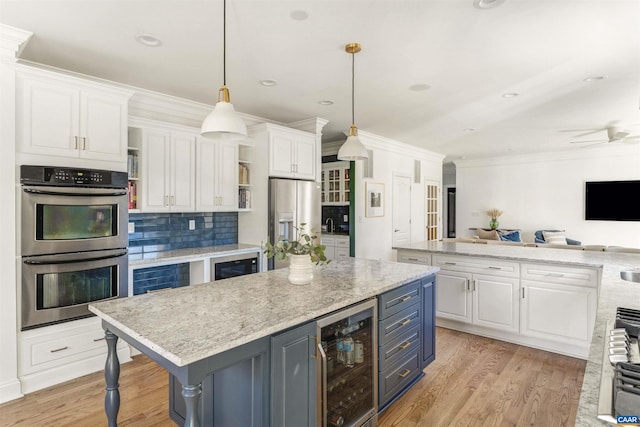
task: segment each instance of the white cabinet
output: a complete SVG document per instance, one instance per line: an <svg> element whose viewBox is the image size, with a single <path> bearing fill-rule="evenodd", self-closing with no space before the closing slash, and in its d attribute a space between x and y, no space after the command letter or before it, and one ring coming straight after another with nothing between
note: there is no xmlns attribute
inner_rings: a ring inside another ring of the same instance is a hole
<svg viewBox="0 0 640 427"><path fill-rule="evenodd" d="M315 135L300 131L282 129L272 129L269 133L269 176L278 177L315 180L316 166L317 159L316 154Z"/></svg>
<svg viewBox="0 0 640 427"><path fill-rule="evenodd" d="M23 72L17 73L16 116L17 144L20 152L43 156L58 156L79 159L72 164L79 166L86 166L85 160L97 160L119 162L124 166L127 160L127 123L129 94L118 89L111 89L103 85L93 84L84 80L38 71L37 73Z"/></svg>
<svg viewBox="0 0 640 427"><path fill-rule="evenodd" d="M437 274L437 291L436 316L439 317L490 328L513 332L519 332L519 267L517 263L489 260L480 260L463 257L434 255L434 264L442 268Z"/></svg>
<svg viewBox="0 0 640 427"><path fill-rule="evenodd" d="M420 251L416 251L398 250L397 257L397 261L400 262L416 264L427 265L431 265L432 261L431 262L432 257L431 254Z"/></svg>
<svg viewBox="0 0 640 427"><path fill-rule="evenodd" d="M238 143L213 141L203 138L197 138L197 165L196 170L197 184L196 210L201 211L238 211L238 182L239 178L238 165Z"/></svg>
<svg viewBox="0 0 640 427"><path fill-rule="evenodd" d="M86 374L104 369L107 351L107 346L104 339L104 333L99 319L95 317L26 331L19 333L20 353L19 375L22 385L22 392L27 393L53 385ZM119 359L123 363L130 360L130 354L129 347L123 340L119 340L117 345Z"/></svg>
<svg viewBox="0 0 640 427"><path fill-rule="evenodd" d="M323 205L349 205L350 201L350 166L349 162L334 162L330 163L326 163L322 165L322 171L321 175L322 185L321 201Z"/></svg>
<svg viewBox="0 0 640 427"><path fill-rule="evenodd" d="M196 136L192 134L168 131L160 129L146 129L140 129L142 141L142 168L141 172L142 194L137 195L141 203L141 210L147 212L173 212L195 211L195 144Z"/></svg>
<svg viewBox="0 0 640 427"><path fill-rule="evenodd" d="M566 344L573 344L586 346L590 345L597 307L597 271L592 269L539 264L523 264L522 271L521 334L528 336L556 341Z"/></svg>
<svg viewBox="0 0 640 427"><path fill-rule="evenodd" d="M322 244L326 246L325 252L325 256L329 259L334 259L345 258L350 256L350 240L349 236L335 235L322 235L321 240Z"/></svg>

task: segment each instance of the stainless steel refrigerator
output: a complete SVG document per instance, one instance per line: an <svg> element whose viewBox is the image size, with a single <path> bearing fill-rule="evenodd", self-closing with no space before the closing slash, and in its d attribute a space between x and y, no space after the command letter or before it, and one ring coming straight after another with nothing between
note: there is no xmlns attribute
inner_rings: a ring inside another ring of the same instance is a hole
<svg viewBox="0 0 640 427"><path fill-rule="evenodd" d="M282 236L287 239L296 239L295 227L299 228L302 224L306 224L305 228L307 232L314 229L320 238L321 222L320 182L270 178L269 183L269 239L272 243L276 241ZM270 258L268 266L269 270L288 267L288 263Z"/></svg>

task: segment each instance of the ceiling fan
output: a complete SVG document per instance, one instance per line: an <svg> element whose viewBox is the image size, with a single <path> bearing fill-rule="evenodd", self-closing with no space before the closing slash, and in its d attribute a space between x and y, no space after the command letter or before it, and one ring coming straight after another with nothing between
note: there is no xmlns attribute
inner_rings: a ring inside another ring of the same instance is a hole
<svg viewBox="0 0 640 427"><path fill-rule="evenodd" d="M597 130L593 132L589 132L588 134L595 133L607 130L607 139L586 140L578 141L572 141L569 143L595 143L591 145L594 145L600 143L611 143L618 142L631 143L635 143L640 142L640 134L636 135L631 135L630 132L622 130L618 127L614 126L608 126L608 127ZM578 136L584 136L584 134Z"/></svg>

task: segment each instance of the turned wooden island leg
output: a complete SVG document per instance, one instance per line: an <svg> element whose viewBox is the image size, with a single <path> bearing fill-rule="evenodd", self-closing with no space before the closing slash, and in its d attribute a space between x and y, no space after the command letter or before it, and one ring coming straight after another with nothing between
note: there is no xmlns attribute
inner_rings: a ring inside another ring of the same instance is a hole
<svg viewBox="0 0 640 427"><path fill-rule="evenodd" d="M105 330L105 337L108 347L108 352L105 367L105 380L106 384L105 407L105 411L107 418L109 427L117 427L117 417L119 410L120 402L119 385L120 365L117 353L117 343L118 337L109 330Z"/></svg>
<svg viewBox="0 0 640 427"><path fill-rule="evenodd" d="M200 383L196 385L183 385L182 390L182 395L184 398L186 405L186 416L184 426L187 427L200 427L200 424L198 414L198 405L202 392L202 384Z"/></svg>

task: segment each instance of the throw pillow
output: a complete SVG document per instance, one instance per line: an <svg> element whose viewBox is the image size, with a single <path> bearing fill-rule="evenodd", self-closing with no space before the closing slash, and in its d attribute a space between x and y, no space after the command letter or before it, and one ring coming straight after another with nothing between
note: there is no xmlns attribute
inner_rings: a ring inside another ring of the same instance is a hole
<svg viewBox="0 0 640 427"><path fill-rule="evenodd" d="M567 241L566 239L565 232L561 231L557 232L543 231L543 235L544 237L545 243L552 244L554 244L567 245Z"/></svg>
<svg viewBox="0 0 640 427"><path fill-rule="evenodd" d="M508 232L501 234L500 233L500 238L502 241L506 241L521 242L521 237L519 229L514 231Z"/></svg>
<svg viewBox="0 0 640 427"><path fill-rule="evenodd" d="M479 238L481 239L490 240L500 240L500 236L496 230L486 231L482 229L477 229L477 233Z"/></svg>

